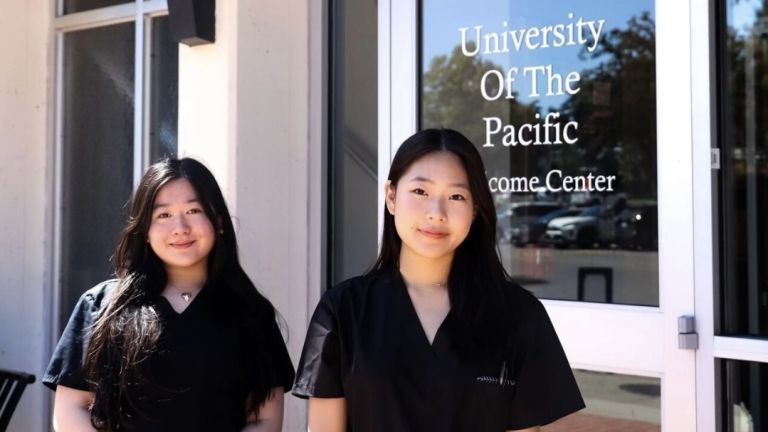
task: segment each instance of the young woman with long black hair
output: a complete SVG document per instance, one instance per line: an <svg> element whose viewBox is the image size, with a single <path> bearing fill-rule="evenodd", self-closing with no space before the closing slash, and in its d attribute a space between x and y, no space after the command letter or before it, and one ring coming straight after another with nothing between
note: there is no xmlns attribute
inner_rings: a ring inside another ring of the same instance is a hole
<svg viewBox="0 0 768 432"><path fill-rule="evenodd" d="M53 422L57 431L280 431L283 417L283 393L291 388L294 371L275 318L276 314L271 303L258 292L240 265L235 232L222 192L210 171L194 159L166 160L148 168L132 200L129 220L122 233L113 258L117 278L97 285L82 296L56 348L43 382L56 391Z"/></svg>
<svg viewBox="0 0 768 432"><path fill-rule="evenodd" d="M294 386L294 395L309 398L309 427L312 432L420 431L531 431L585 406L566 358L542 303L506 276L495 246L496 217L481 158L473 144L457 131L432 129L419 132L405 141L394 156L385 188L384 225L380 255L372 269L363 276L348 280L324 293L311 321Z"/></svg>

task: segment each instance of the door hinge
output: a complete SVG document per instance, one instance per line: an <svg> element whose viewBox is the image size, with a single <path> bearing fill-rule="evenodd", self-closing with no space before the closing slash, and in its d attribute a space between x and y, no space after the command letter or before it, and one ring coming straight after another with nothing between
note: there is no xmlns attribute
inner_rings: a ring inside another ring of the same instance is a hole
<svg viewBox="0 0 768 432"><path fill-rule="evenodd" d="M678 343L679 349L694 350L698 349L699 345L698 335L695 331L695 320L694 316L680 316L678 319Z"/></svg>
<svg viewBox="0 0 768 432"><path fill-rule="evenodd" d="M711 168L714 170L719 170L721 165L720 154L720 149L718 148L712 148L711 151Z"/></svg>

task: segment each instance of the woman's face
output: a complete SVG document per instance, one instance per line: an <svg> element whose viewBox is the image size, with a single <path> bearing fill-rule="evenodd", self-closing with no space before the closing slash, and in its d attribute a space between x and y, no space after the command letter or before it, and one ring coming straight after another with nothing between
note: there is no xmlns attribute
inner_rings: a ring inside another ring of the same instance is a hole
<svg viewBox="0 0 768 432"><path fill-rule="evenodd" d="M385 186L386 202L388 210L394 217L396 230L402 242L402 253L414 253L421 257L439 259L453 256L454 251L464 240L468 234L475 215L475 206L470 190L466 172L458 157L452 153L442 151L428 154L414 162L398 181L396 189L389 181Z"/></svg>
<svg viewBox="0 0 768 432"><path fill-rule="evenodd" d="M215 241L214 227L206 215L193 187L187 179L176 179L169 182L158 191L153 206L152 217L148 233L148 240L152 249L164 264L170 276L176 272L193 273L204 276L207 269L207 259Z"/></svg>

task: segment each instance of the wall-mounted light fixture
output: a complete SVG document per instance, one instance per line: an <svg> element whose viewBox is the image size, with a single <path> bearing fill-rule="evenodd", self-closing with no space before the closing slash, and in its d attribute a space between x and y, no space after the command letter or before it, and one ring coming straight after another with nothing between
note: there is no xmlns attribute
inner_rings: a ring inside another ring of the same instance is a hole
<svg viewBox="0 0 768 432"><path fill-rule="evenodd" d="M215 42L215 0L167 0L169 15L169 24L173 38L178 42L190 46L194 46L211 43Z"/></svg>

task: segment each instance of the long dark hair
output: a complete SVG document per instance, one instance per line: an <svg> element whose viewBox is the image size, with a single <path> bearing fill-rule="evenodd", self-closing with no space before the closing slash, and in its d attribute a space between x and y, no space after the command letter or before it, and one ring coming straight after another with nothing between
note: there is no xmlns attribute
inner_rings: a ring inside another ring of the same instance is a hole
<svg viewBox="0 0 768 432"><path fill-rule="evenodd" d="M93 327L85 361L85 370L95 397L91 412L92 424L101 430L114 431L127 414L133 414L139 407L138 401L151 383L145 371L145 362L155 352L163 330L163 326L154 303L168 282L164 265L147 242L154 201L160 189L171 181L185 178L192 186L202 207L216 234L214 245L208 257L206 291L221 305L230 308L221 316L232 315L244 325L251 326L257 331L259 326L275 318L274 308L257 290L240 265L235 230L222 193L212 173L202 163L190 158L179 159L166 159L151 166L143 176L131 202L129 218L122 232L113 257L113 262L118 281L105 307ZM248 368L244 377L251 391L246 409L254 412L270 394L271 389L277 386L275 361L265 349L256 355L252 340L242 346L248 357ZM232 313L232 305L248 305L250 313Z"/></svg>
<svg viewBox="0 0 768 432"><path fill-rule="evenodd" d="M449 129L427 129L416 133L402 143L392 161L388 178L394 188L413 163L431 153L444 151L457 155L466 172L470 190L476 209L476 216L465 239L455 251L448 277L448 287L451 310L455 320L458 339L457 347L462 353L483 352L496 348L501 339L505 325L504 306L509 280L498 255L496 245L496 212L480 155L474 145L462 133ZM396 230L394 217L385 206L383 210L384 222L380 253L370 272L398 272L402 241Z"/></svg>

